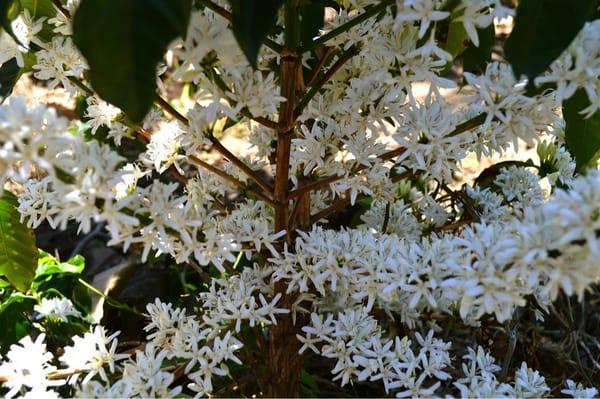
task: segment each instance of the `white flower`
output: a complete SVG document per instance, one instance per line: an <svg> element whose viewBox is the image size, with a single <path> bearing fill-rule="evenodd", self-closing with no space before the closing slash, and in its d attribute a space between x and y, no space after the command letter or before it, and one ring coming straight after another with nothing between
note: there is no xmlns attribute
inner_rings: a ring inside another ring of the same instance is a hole
<svg viewBox="0 0 600 399"><path fill-rule="evenodd" d="M71 93L75 93L78 89L69 81L69 77L80 78L87 66L84 60L76 48L71 38L57 35L52 38L52 42L44 47L36 53L37 62L33 67L35 77L42 80L49 80L49 88L52 89L56 87L60 84Z"/></svg>
<svg viewBox="0 0 600 399"><path fill-rule="evenodd" d="M440 11L435 9L436 5L436 0L405 0L403 3L403 7L399 10L397 18L398 21L420 21L419 38L423 37L427 31L431 23L447 18L451 14L447 11Z"/></svg>
<svg viewBox="0 0 600 399"><path fill-rule="evenodd" d="M186 155L180 154L181 144L184 134L177 121L176 122L163 123L158 130L153 133L147 146L146 151L141 157L142 162L153 166L157 172L162 173L172 166L181 174L185 174L179 162L184 159Z"/></svg>
<svg viewBox="0 0 600 399"><path fill-rule="evenodd" d="M53 358L52 354L46 351L45 334L40 334L34 342L29 335L21 339L18 344L11 345L4 361L0 365L0 375L6 378L4 385L10 389L6 394L6 398L11 398L18 394L24 387L30 389L31 394L44 395L49 387L64 385L65 380L57 379L49 380L47 377L58 369L50 363Z"/></svg>
<svg viewBox="0 0 600 399"><path fill-rule="evenodd" d="M58 359L67 366L70 371L74 373L70 380L74 384L81 373L85 373L84 384L91 380L95 375L99 375L104 381L108 381L108 377L105 369L106 365L111 373L115 371L115 362L128 357L130 355L118 354L116 352L118 342L116 338L119 333L119 331L107 337L105 329L100 326L96 326L91 332L85 333L83 337L77 336L73 337L73 346L66 346L64 349L64 354Z"/></svg>
<svg viewBox="0 0 600 399"><path fill-rule="evenodd" d="M182 389L180 386L170 387L176 378L172 373L162 370L163 362L166 357L166 351L162 350L151 344L147 344L144 351L137 350L135 354L135 359L129 359L124 366L122 381L129 387L131 396L150 397L173 397L180 393Z"/></svg>
<svg viewBox="0 0 600 399"><path fill-rule="evenodd" d="M550 389L547 385L544 378L538 373L540 372L528 368L526 363L522 361L521 367L515 372L515 385L516 393L519 397L528 398L543 397Z"/></svg>
<svg viewBox="0 0 600 399"><path fill-rule="evenodd" d="M38 313L43 317L48 318L55 318L67 322L70 316L81 318L82 316L80 312L74 308L73 304L68 298L43 298L40 304L35 304L34 311Z"/></svg>
<svg viewBox="0 0 600 399"><path fill-rule="evenodd" d="M593 387L589 388L585 388L581 383L576 383L568 378L566 382L567 389L560 390L562 394L568 395L575 398L595 398L598 394L598 390Z"/></svg>

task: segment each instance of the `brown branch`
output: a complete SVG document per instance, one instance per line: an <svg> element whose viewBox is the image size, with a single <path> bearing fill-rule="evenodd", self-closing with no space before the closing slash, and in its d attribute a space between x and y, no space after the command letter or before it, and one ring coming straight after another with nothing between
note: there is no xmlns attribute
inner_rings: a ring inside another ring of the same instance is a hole
<svg viewBox="0 0 600 399"><path fill-rule="evenodd" d="M483 113L464 122L456 126L456 128L447 136L455 136L464 132L470 130L483 124L486 120L487 114Z"/></svg>
<svg viewBox="0 0 600 399"><path fill-rule="evenodd" d="M183 185L187 185L189 179L184 175L179 172L174 166L170 166L167 170L170 176ZM142 127L136 130L136 138L143 143L146 144L150 141L151 137L151 133ZM221 212L227 212L227 208L223 202L216 198L214 198L213 202ZM196 158L192 156L187 156L188 162L190 162L192 157Z"/></svg>
<svg viewBox="0 0 600 399"><path fill-rule="evenodd" d="M208 8L219 15L225 18L226 19L231 20L231 13L226 9L211 1L201 0L201 3Z"/></svg>
<svg viewBox="0 0 600 399"><path fill-rule="evenodd" d="M346 197L339 199L333 203L328 207L322 210L311 216L310 223L313 224L317 222L322 219L326 218L332 214L340 210L345 208L350 205L350 196L346 196Z"/></svg>
<svg viewBox="0 0 600 399"><path fill-rule="evenodd" d="M267 183L252 169L232 153L217 139L211 135L209 138L214 148L243 172L267 194L272 194L274 189Z"/></svg>
<svg viewBox="0 0 600 399"><path fill-rule="evenodd" d="M266 196L250 188L246 185L225 172L205 162L194 156L186 156L189 162L202 166L246 191L253 193L258 198L272 205L273 201ZM211 136L211 141L216 149L231 162L235 164L241 169L248 174L250 178L269 193L270 189L268 185L260 185L264 182L256 173L230 152L215 138ZM159 96L157 96L155 103L174 117L186 125L190 125L188 119L169 104L166 100ZM152 133L142 127L137 127L135 133L137 139L146 144L150 141ZM87 86L77 78L71 77L68 79L76 85L88 95L94 95L93 90ZM187 184L188 179L171 166L168 171L173 178L183 184ZM226 207L220 200L215 200L215 204L223 211L227 210Z"/></svg>
<svg viewBox="0 0 600 399"><path fill-rule="evenodd" d="M313 69L306 82L306 86L312 86L318 75L321 70L329 59L330 56L336 51L334 47L326 47L323 55L319 60L317 64Z"/></svg>
<svg viewBox="0 0 600 399"><path fill-rule="evenodd" d="M274 203L272 199L257 191L247 186L246 184L230 175L224 171L218 168L211 164L206 162L195 156L191 155L188 158L190 162L196 165L204 168L212 172L236 186L240 188L244 191L251 193L263 201L269 204L269 205L273 205Z"/></svg>
<svg viewBox="0 0 600 399"><path fill-rule="evenodd" d="M333 76L345 63L358 53L358 49L352 48L347 51L341 55L331 68L312 86L301 100L296 108L294 112L295 116L296 117L300 116L303 110L318 92Z"/></svg>
<svg viewBox="0 0 600 399"><path fill-rule="evenodd" d="M311 224L315 223L322 219L327 217L333 213L346 207L350 205L350 196L346 195L345 197L341 198L334 202L328 207L322 210L311 216L310 220ZM419 172L407 171L392 177L390 180L393 182L396 182L413 175L417 174ZM358 200L366 196L362 194L357 197L357 201Z"/></svg>
<svg viewBox="0 0 600 399"><path fill-rule="evenodd" d="M391 204L389 200L386 204L384 218L383 224L381 230L382 234L386 234L386 232L388 228L389 223L391 214Z"/></svg>
<svg viewBox="0 0 600 399"><path fill-rule="evenodd" d="M224 98L227 98L228 102L234 106L238 103L227 96L227 92L231 91L227 84L215 70L216 69L207 67L203 68L204 72L222 92ZM245 107L240 110L241 114L249 119L261 124L266 127L271 129L278 130L280 125L277 122L273 121L268 118L259 116L257 117L253 116L247 107ZM235 122L238 121L235 119L231 119Z"/></svg>
<svg viewBox="0 0 600 399"><path fill-rule="evenodd" d="M300 187L290 192L290 198L294 198L299 196L305 193L313 191L327 186L336 181L343 179L347 177L346 175L334 175L310 183ZM389 151L377 157L376 159L382 161L386 161L394 158L400 155L407 150L403 147L399 147ZM368 166L362 164L350 173L352 174L357 173L361 171L372 167L374 165Z"/></svg>
<svg viewBox="0 0 600 399"><path fill-rule="evenodd" d="M155 102L158 106L177 119L185 125L189 125L189 121L187 117L186 117L178 111L165 100L161 96L157 95L156 98Z"/></svg>
<svg viewBox="0 0 600 399"><path fill-rule="evenodd" d="M268 194L272 194L273 190L259 175L225 147L217 138L210 134L209 139L213 145L213 148L246 174L249 178ZM180 113L165 100L161 97L157 96L156 103L167 112L186 125L189 125L189 119Z"/></svg>
<svg viewBox="0 0 600 399"><path fill-rule="evenodd" d="M265 117L258 117L252 116L249 111L247 116L249 115L250 119L251 119L260 124L268 128L276 130L279 128L279 124L276 122L269 119Z"/></svg>

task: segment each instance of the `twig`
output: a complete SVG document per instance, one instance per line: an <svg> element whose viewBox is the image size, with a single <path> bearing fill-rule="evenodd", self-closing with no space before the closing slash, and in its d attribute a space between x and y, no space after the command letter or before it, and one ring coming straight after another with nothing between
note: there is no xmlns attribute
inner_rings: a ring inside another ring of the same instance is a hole
<svg viewBox="0 0 600 399"><path fill-rule="evenodd" d="M311 216L310 221L311 224L315 223L337 211L342 209L350 205L350 196L346 196L337 200L333 204ZM392 182L396 182L416 173L411 171L407 171L400 174L392 177L391 180ZM357 198L357 200L362 198L365 196L361 194Z"/></svg>
<svg viewBox="0 0 600 399"><path fill-rule="evenodd" d="M507 336L508 340L507 349L504 356L503 365L501 373L501 380L506 381L508 374L513 355L516 347L518 336L518 329L520 316L520 312L517 310L513 316L513 317L509 325L507 322L508 331ZM511 327L510 324L513 324Z"/></svg>
<svg viewBox="0 0 600 399"><path fill-rule="evenodd" d="M386 230L387 231L390 219L391 207L389 200L386 204L384 216L383 226L382 224L381 232L382 234L386 234Z"/></svg>
<svg viewBox="0 0 600 399"><path fill-rule="evenodd" d="M311 224L313 224L339 210L343 209L349 205L350 205L350 197L348 196L335 201L333 204L311 216L310 220Z"/></svg>
<svg viewBox="0 0 600 399"><path fill-rule="evenodd" d="M267 203L273 206L273 200L259 192L251 188L241 181L237 179L220 169L209 163L202 160L195 156L191 155L187 157L191 163L204 168L212 172L236 186L240 188L245 191L249 192L253 194L258 198Z"/></svg>
<svg viewBox="0 0 600 399"><path fill-rule="evenodd" d="M325 85L342 66L349 60L359 52L356 48L351 48L340 56L334 64L324 75L320 80L310 87L308 91L299 103L294 112L296 117L300 115L304 109L321 88Z"/></svg>
<svg viewBox="0 0 600 399"><path fill-rule="evenodd" d="M336 51L334 47L326 47L325 51L321 58L320 58L318 62L311 72L311 73L307 80L306 85L307 87L312 86L314 82L318 76L321 70L330 58L334 53Z"/></svg>
<svg viewBox="0 0 600 399"><path fill-rule="evenodd" d="M227 92L231 92L229 88L225 82L218 73L214 69L209 67L203 68L205 74L209 75L211 79L218 87L222 91L228 102L234 106L238 103L227 96ZM258 116L258 117L253 116L247 107L243 107L240 111L242 115L256 122L261 124L266 127L271 129L278 130L280 125L278 123L267 118ZM234 122L238 122L235 119Z"/></svg>
<svg viewBox="0 0 600 399"><path fill-rule="evenodd" d="M53 5L66 17L69 18L71 18L71 14L70 14L69 10L66 9L60 1L61 0L52 0Z"/></svg>
<svg viewBox="0 0 600 399"><path fill-rule="evenodd" d="M69 259L79 254L82 249L93 239L100 234L105 225L105 221L100 223L96 224L92 230L85 236L80 240L69 256Z"/></svg>
<svg viewBox="0 0 600 399"><path fill-rule="evenodd" d="M260 176L226 148L222 144L217 138L211 135L207 138L211 141L215 150L220 153L231 162L240 169L253 181L267 193L271 194L273 190ZM189 120L174 108L165 100L161 97L157 96L156 103L174 117L186 125L189 125Z"/></svg>
<svg viewBox="0 0 600 399"><path fill-rule="evenodd" d="M273 194L273 189L252 169L233 154L225 147L222 144L222 143L212 135L208 137L212 144L215 149L236 166L243 172L253 181L264 191L269 194Z"/></svg>
<svg viewBox="0 0 600 399"><path fill-rule="evenodd" d="M341 180L347 177L346 175L334 175L310 183L300 187L290 192L290 198L294 198L299 196L305 193L319 189L327 186L336 181ZM377 157L377 160L382 161L386 161L394 158L400 155L406 151L405 147L400 147L393 150L387 152ZM370 168L371 166L361 165L351 172L351 174L357 173L363 170Z"/></svg>
<svg viewBox="0 0 600 399"><path fill-rule="evenodd" d="M134 308L120 302L110 297L92 285L80 278L76 281L89 290L105 299L107 304L114 307L128 312L144 318L148 317L147 315L140 312Z"/></svg>
<svg viewBox="0 0 600 399"><path fill-rule="evenodd" d="M212 279L209 274L198 265L194 260L190 259L185 263L194 269L198 274L201 278L204 283L209 284L211 284L210 283Z"/></svg>

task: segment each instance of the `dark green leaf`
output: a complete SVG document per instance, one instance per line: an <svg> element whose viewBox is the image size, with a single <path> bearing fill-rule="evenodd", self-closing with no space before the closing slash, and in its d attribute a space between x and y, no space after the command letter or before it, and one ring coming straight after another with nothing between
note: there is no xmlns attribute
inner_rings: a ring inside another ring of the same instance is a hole
<svg viewBox="0 0 600 399"><path fill-rule="evenodd" d="M21 6L23 9L28 10L33 19L36 20L40 18L45 18L42 29L36 36L49 43L55 35L54 29L54 25L48 23L48 19L53 18L57 13L57 8L53 5L51 0L20 0ZM32 43L30 45L32 50L37 46Z"/></svg>
<svg viewBox="0 0 600 399"><path fill-rule="evenodd" d="M0 3L0 27L4 29L13 39L15 42L20 43L18 39L15 35L13 31L11 23L19 14L21 10L21 5L19 0L2 0Z"/></svg>
<svg viewBox="0 0 600 399"><path fill-rule="evenodd" d="M521 0L518 5L514 28L505 45L505 53L508 60L511 64L514 72L517 77L525 75L531 80L547 69L552 62L563 52L572 41L580 30L585 22L592 14L595 8L596 0Z"/></svg>
<svg viewBox="0 0 600 399"><path fill-rule="evenodd" d="M535 166L531 160L525 161L517 161L509 160L499 162L488 167L483 170L474 181L474 185L482 187L488 187L492 185L502 170L502 169L512 167L510 166L525 167L530 167Z"/></svg>
<svg viewBox="0 0 600 399"><path fill-rule="evenodd" d="M314 37L318 35L319 31L324 25L325 10L323 5L319 4L308 4L304 5L300 5L298 10L300 23L300 41L302 46L308 45Z"/></svg>
<svg viewBox="0 0 600 399"><path fill-rule="evenodd" d="M494 26L490 25L489 27L482 29L477 29L480 44L476 48L471 42L463 53L463 67L464 71L475 73L483 73L485 70L488 62L491 61L492 50L495 40L495 33Z"/></svg>
<svg viewBox="0 0 600 399"><path fill-rule="evenodd" d="M314 377L303 369L301 371L301 383L307 387L315 394L319 392L319 387Z"/></svg>
<svg viewBox="0 0 600 399"><path fill-rule="evenodd" d="M251 65L256 67L259 50L266 38L274 29L277 19L277 14L279 7L283 4L284 0L229 0L232 11L232 29L235 37Z"/></svg>
<svg viewBox="0 0 600 399"><path fill-rule="evenodd" d="M15 58L14 58L1 65L0 69L0 104L7 97L12 93L13 88L17 81L21 73L21 69L19 67Z"/></svg>
<svg viewBox="0 0 600 399"><path fill-rule="evenodd" d="M6 300L0 304L0 345L2 352L6 352L11 344L18 342L22 338L30 333L30 327L29 314L32 313L36 301L34 298L18 293L14 293Z"/></svg>
<svg viewBox="0 0 600 399"><path fill-rule="evenodd" d="M179 36L185 36L191 7L191 0L83 0L76 12L73 23L73 39L90 66L89 76L92 86L103 99L121 108L131 121L139 124L150 109L156 95L156 68L170 42Z"/></svg>
<svg viewBox="0 0 600 399"><path fill-rule="evenodd" d="M28 10L34 19L38 19L44 17L48 18L52 17L56 15L57 11L51 0L20 0L21 6L24 9Z"/></svg>
<svg viewBox="0 0 600 399"><path fill-rule="evenodd" d="M574 157L576 161L578 171L585 167L597 159L600 154L600 111L596 111L591 117L587 118L579 112L590 104L587 96L584 90L580 89L570 98L563 102L563 115L566 121L565 138L567 148Z"/></svg>
<svg viewBox="0 0 600 399"><path fill-rule="evenodd" d="M38 257L34 234L33 231L20 222L20 216L17 210L18 203L16 197L5 190L0 198L0 275L4 276L19 290L23 292L27 291L33 279Z"/></svg>

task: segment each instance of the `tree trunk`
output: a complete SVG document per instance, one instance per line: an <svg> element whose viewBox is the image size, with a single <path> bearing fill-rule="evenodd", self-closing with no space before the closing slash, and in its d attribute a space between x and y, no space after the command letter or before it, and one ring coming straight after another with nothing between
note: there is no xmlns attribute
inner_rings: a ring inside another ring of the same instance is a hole
<svg viewBox="0 0 600 399"><path fill-rule="evenodd" d="M275 211L275 231L286 230L285 242L291 243L295 223L290 223L289 200L290 183L289 177L291 141L295 133L295 109L299 92L298 82L302 77L301 62L295 51L298 44L298 32L296 8L298 1L288 1L285 6L285 46L282 53L280 82L281 95L287 99L280 107L277 136L275 185L274 189ZM296 336L302 325L299 319L295 326L290 313L278 317L276 325L271 326L269 333L269 341L267 357L267 365L268 369L263 394L268 397L297 397L299 393L300 378L302 365L302 358L298 351L300 346ZM283 280L276 284L276 292L281 293L282 297L278 304L279 307L290 309L297 295L286 295L287 284ZM311 212L304 205L297 210L304 213L299 215L303 221L307 219L306 211Z"/></svg>

